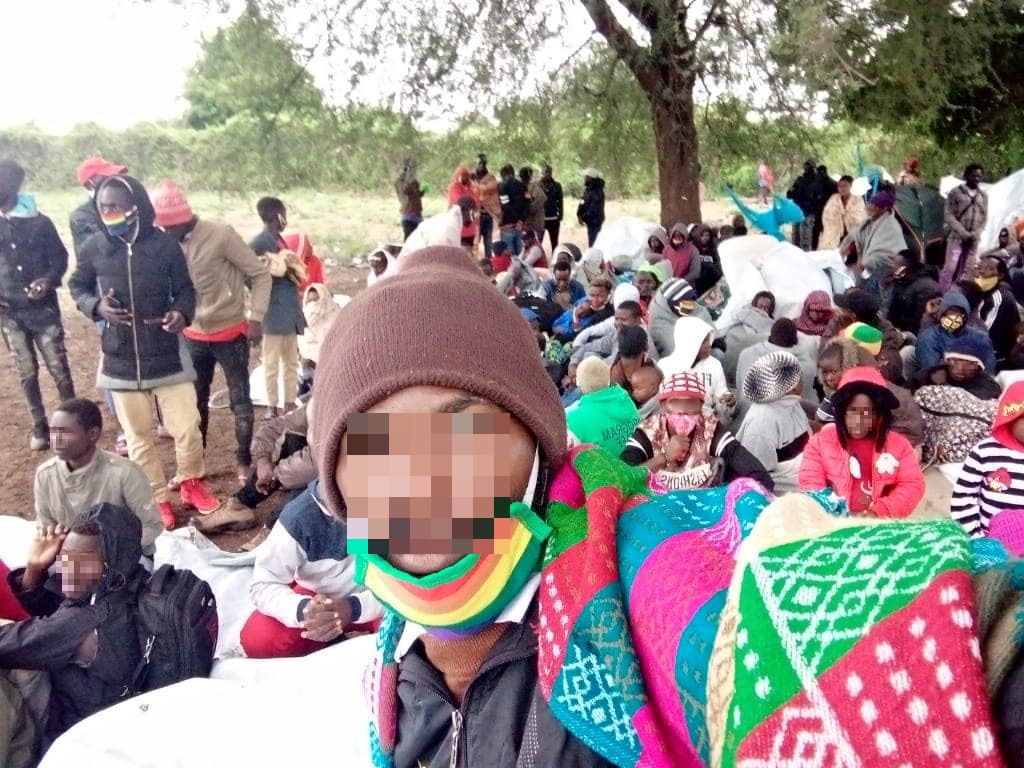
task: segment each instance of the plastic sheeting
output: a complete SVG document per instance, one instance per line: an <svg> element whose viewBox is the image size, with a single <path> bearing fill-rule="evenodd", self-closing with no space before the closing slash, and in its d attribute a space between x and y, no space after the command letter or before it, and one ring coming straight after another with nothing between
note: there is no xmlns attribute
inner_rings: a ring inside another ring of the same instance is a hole
<svg viewBox="0 0 1024 768"><path fill-rule="evenodd" d="M600 251L608 261L619 255L629 255L633 257L634 266L640 266L644 260L644 250L652 232L657 228L657 224L642 219L630 217L623 217L607 223L603 226L595 242L594 248Z"/></svg>
<svg viewBox="0 0 1024 768"><path fill-rule="evenodd" d="M767 235L748 235L723 241L718 247L723 273L729 286L730 298L715 324L720 336L736 323L735 316L738 309L749 304L758 291L770 290L776 296L776 317L798 318L806 297L811 291L822 290L831 294L842 291L852 283L837 252L833 251L807 253L789 242L780 242Z"/></svg>
<svg viewBox="0 0 1024 768"><path fill-rule="evenodd" d="M281 766L334 764L357 768L371 765L368 732L369 717L363 694L362 679L375 648L375 637L363 635L299 659L247 660L240 659L216 662L212 679L193 679L125 701L84 720L57 740L41 764L41 768L79 768L96 765L105 768L183 768L197 766L277 768Z"/></svg>

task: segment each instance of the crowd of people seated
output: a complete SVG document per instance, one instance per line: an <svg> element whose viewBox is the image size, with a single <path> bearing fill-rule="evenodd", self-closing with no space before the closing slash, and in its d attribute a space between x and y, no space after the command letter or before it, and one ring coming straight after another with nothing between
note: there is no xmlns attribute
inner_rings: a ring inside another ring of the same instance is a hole
<svg viewBox="0 0 1024 768"><path fill-rule="evenodd" d="M248 658L301 657L365 632L378 634L367 687L372 718L367 731L375 766L501 765L620 765L824 764L787 741L783 712L825 706L836 722L810 738L818 746L840 739L853 764L901 764L927 752L936 764L1024 765L1024 381L1011 382L1024 361L1009 241L994 253L976 254L986 208L975 166L950 198L945 263L932 265L894 234L893 191L882 187L859 206L845 176L830 197L813 164L796 190L822 208L794 233L803 245L820 240L844 252L852 288L808 293L786 318L771 290L744 297L724 329L707 297L724 279L719 244L747 233L743 224L657 227L635 253L603 253L594 247L603 223L603 181L588 169L587 250L561 241L562 191L547 167L539 181L507 165L495 185L482 156L476 170L455 169L448 202L464 214L458 241L396 254L384 246L371 254L367 288L339 310L307 236L286 234L288 208L276 197L257 202L261 233L248 245L228 226L199 219L173 181L146 188L123 167L93 157L79 174L93 200L75 214L77 263L68 284L77 307L99 325L99 388L124 435L126 457L100 447L104 418L98 405L61 385L61 402L48 418L30 381L24 389L34 424L30 447L55 451L35 472L36 536L21 568L0 568L0 766L31 765L67 728L126 697L141 657L134 605L154 566L157 537L178 527L183 508L199 534L252 530L252 573L237 651ZM0 272L3 331L18 369L35 343L58 382L67 364L55 300L68 257L48 235L24 278ZM217 364L224 370L235 429L237 490L222 502L203 483L211 381ZM0 230L0 248L31 218L37 234L53 228L21 191L21 167L0 160L0 211L19 225ZM931 464L950 465L955 479L946 520L920 520ZM397 184L407 237L419 227L423 189L408 162ZM266 377L268 418L256 422L249 385L249 346L260 344ZM155 446L158 424L173 438L177 467L169 483ZM901 714L884 730L875 708L895 694ZM785 618L812 612L823 629L801 635ZM844 595L840 611L821 594L822 576ZM845 635L824 627L841 612Z"/></svg>

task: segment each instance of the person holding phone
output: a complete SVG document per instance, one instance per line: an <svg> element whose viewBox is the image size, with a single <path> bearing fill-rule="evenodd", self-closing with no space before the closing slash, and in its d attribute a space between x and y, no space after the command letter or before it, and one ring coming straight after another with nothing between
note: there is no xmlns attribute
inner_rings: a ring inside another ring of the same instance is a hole
<svg viewBox="0 0 1024 768"><path fill-rule="evenodd" d="M54 379L61 402L74 398L75 392L64 341L64 331L56 292L67 269L67 252L51 220L38 212L33 197L20 192L26 171L13 160L3 159L0 163L0 331L14 363L33 424L30 445L32 451L45 451L50 447L47 417L39 385L37 349Z"/></svg>

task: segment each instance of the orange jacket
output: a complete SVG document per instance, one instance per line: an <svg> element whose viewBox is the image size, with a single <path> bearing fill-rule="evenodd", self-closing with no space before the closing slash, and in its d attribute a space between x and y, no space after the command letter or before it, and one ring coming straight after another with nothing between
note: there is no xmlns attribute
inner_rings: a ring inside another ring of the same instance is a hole
<svg viewBox="0 0 1024 768"><path fill-rule="evenodd" d="M890 431L880 452L876 450L872 467L872 507L877 517L900 518L909 516L925 494L925 481L913 447L901 434ZM804 451L799 476L799 489L803 491L831 488L837 495L850 500L855 481L850 470L850 453L841 446L835 424L830 424L810 438Z"/></svg>

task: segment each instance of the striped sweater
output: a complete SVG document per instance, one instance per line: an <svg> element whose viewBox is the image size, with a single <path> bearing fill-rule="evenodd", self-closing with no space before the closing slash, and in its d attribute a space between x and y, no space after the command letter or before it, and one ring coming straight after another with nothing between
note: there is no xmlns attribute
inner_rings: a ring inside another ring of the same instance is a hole
<svg viewBox="0 0 1024 768"><path fill-rule="evenodd" d="M990 521L999 512L1009 509L1024 509L1024 452L1007 448L992 436L978 443L969 453L959 473L952 495L951 512L953 519L960 523L971 538L978 538L987 535Z"/></svg>

